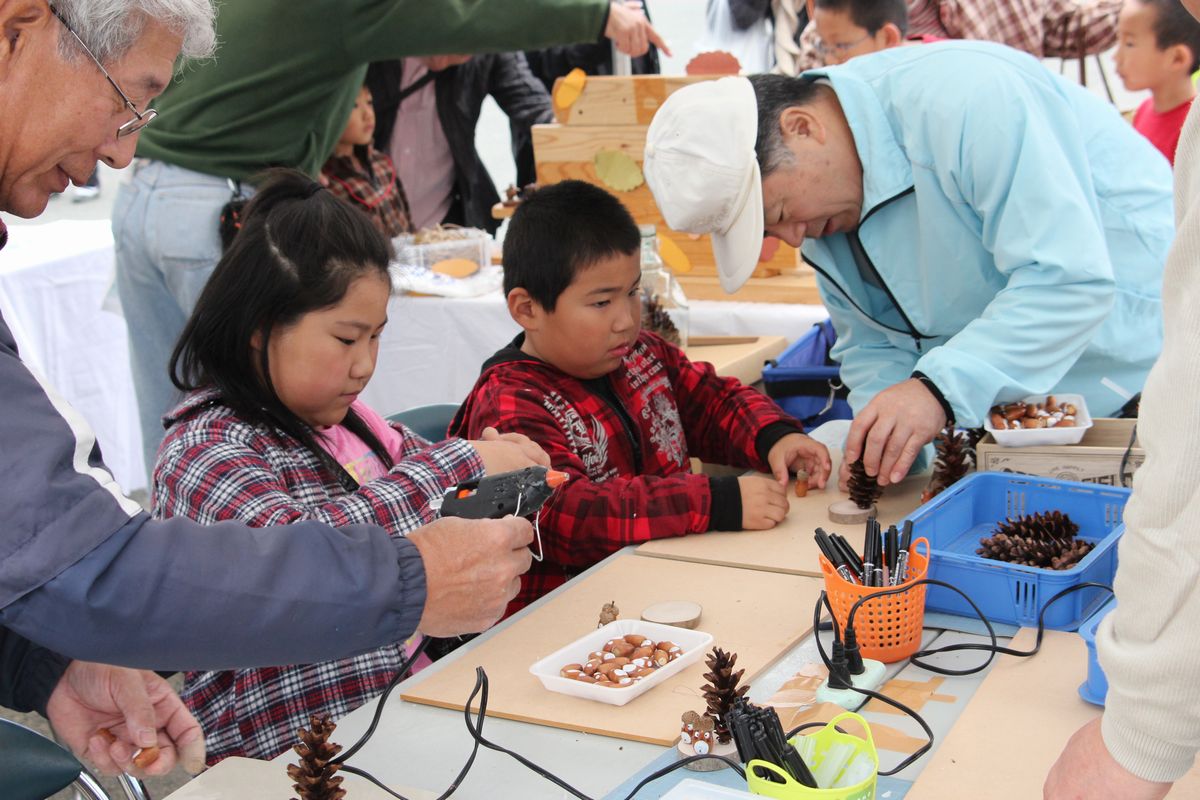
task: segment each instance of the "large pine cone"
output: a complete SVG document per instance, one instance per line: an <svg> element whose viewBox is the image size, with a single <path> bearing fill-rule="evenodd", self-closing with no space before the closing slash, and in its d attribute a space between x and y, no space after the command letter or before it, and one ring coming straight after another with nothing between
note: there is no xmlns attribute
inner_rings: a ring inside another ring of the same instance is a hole
<svg viewBox="0 0 1200 800"><path fill-rule="evenodd" d="M977 554L990 559L1046 569L1064 570L1074 566L1094 548L1094 544L1076 538L1080 527L1066 515L1056 510L1007 519L998 525L992 536L981 539Z"/></svg>

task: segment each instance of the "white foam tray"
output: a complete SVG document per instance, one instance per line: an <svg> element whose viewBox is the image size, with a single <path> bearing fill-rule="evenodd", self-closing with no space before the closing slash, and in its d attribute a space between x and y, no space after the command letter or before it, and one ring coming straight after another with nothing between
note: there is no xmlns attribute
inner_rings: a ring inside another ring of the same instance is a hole
<svg viewBox="0 0 1200 800"><path fill-rule="evenodd" d="M989 413L986 418L984 427L993 437L997 444L1004 447L1024 447L1040 445L1062 445L1079 443L1093 424L1083 396L1076 394L1065 394L1052 393L1059 405L1070 403L1076 406L1076 424L1072 427L1064 427L998 430L992 426ZM1032 395L1021 399L1027 403L1044 403L1048 395Z"/></svg>
<svg viewBox="0 0 1200 800"><path fill-rule="evenodd" d="M746 798L757 798L761 800L760 796L749 792L703 782L692 778L688 778L681 781L667 793L662 796L662 800L738 800Z"/></svg>
<svg viewBox="0 0 1200 800"><path fill-rule="evenodd" d="M704 632L637 620L618 619L580 638L536 662L530 668L530 672L540 680L545 688L551 691L620 706L624 705L699 660L713 641L713 635ZM559 673L565 664L586 662L590 653L601 650L608 640L636 633L657 642L669 641L681 647L682 654L679 658L656 670L654 674L623 688L609 688L562 677Z"/></svg>

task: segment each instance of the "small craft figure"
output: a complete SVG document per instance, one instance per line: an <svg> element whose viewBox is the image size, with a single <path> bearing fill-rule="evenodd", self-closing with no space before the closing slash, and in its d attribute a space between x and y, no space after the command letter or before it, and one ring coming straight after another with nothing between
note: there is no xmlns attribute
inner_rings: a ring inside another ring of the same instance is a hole
<svg viewBox="0 0 1200 800"><path fill-rule="evenodd" d="M697 724L697 728L696 733L693 738L692 747L697 755L705 755L712 751L714 742L716 737L714 729L716 724L711 717L703 716Z"/></svg>
<svg viewBox="0 0 1200 800"><path fill-rule="evenodd" d="M614 600L603 605L599 617L598 628L606 625L618 619L619 617L619 610Z"/></svg>
<svg viewBox="0 0 1200 800"><path fill-rule="evenodd" d="M682 715L681 719L682 723L680 741L686 745L693 745L697 734L697 727L702 719L701 715L694 711L689 710Z"/></svg>

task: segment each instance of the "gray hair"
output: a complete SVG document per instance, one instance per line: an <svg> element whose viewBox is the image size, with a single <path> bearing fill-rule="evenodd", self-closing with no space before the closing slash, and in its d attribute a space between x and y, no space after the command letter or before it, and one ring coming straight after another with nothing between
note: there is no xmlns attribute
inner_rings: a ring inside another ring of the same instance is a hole
<svg viewBox="0 0 1200 800"><path fill-rule="evenodd" d="M795 162L794 155L784 142L779 121L781 114L789 107L809 105L817 99L820 86L815 82L794 77L772 74L761 74L748 76L756 95L758 114L758 127L755 147L762 177L766 178L777 169L789 166Z"/></svg>
<svg viewBox="0 0 1200 800"><path fill-rule="evenodd" d="M216 39L214 28L215 9L212 0L55 0L54 5L100 62L107 65L119 60L134 46L143 33L147 21L154 20L182 37L181 55L190 58L208 57L214 50ZM59 42L60 53L69 61L79 56L78 45L68 31L62 30Z"/></svg>

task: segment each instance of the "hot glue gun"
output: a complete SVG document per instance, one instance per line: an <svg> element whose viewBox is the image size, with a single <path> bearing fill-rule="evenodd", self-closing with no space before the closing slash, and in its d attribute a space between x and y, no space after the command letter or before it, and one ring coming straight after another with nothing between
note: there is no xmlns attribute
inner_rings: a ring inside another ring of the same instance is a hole
<svg viewBox="0 0 1200 800"><path fill-rule="evenodd" d="M510 515L533 518L557 488L568 480L568 474L541 466L532 466L526 468L484 477L477 480L464 482L446 491L440 501L440 516L476 519L497 519Z"/></svg>

